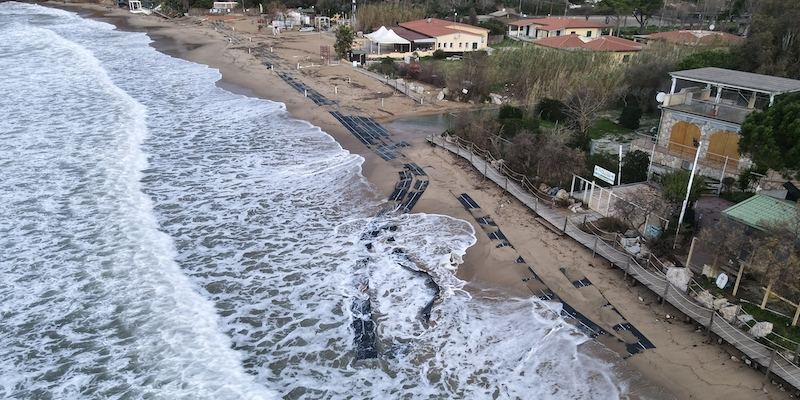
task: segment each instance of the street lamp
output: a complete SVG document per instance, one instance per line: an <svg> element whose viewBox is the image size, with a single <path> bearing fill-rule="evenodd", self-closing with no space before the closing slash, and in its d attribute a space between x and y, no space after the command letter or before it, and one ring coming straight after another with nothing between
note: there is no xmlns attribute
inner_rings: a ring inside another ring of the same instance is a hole
<svg viewBox="0 0 800 400"><path fill-rule="evenodd" d="M696 170L698 160L702 145L703 142L693 138L693 144L696 149L696 153L689 180L687 188L687 192L684 200L682 206L676 230L676 234L674 243L673 247L677 247L677 240L679 233L683 220L689 199L692 186L693 180Z"/></svg>

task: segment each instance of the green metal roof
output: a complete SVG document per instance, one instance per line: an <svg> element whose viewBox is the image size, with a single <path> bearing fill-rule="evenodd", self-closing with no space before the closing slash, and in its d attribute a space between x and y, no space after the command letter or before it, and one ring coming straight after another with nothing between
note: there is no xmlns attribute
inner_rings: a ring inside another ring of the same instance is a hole
<svg viewBox="0 0 800 400"><path fill-rule="evenodd" d="M736 221L748 226L764 231L767 223L777 221L786 221L794 217L795 209L795 204L789 201L779 199L765 195L757 194L746 200L732 206L722 211L722 214Z"/></svg>

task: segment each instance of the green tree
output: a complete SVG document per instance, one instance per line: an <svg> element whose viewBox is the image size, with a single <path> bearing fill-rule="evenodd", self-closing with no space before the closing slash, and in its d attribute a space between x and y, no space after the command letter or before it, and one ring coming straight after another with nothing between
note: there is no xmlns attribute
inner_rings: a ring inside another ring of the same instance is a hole
<svg viewBox="0 0 800 400"><path fill-rule="evenodd" d="M685 198L690 177L690 171L684 170L677 170L677 171L663 175L660 180L662 188L662 194L666 200L674 206L680 206ZM695 175L689 197L689 203L692 204L700 198L702 191L705 186L705 176Z"/></svg>
<svg viewBox="0 0 800 400"><path fill-rule="evenodd" d="M783 94L777 98L774 104L763 111L757 111L748 115L741 128L740 134L739 151L752 159L759 167L771 169L780 172L786 176L793 176L800 179L800 118L800 93Z"/></svg>
<svg viewBox="0 0 800 400"><path fill-rule="evenodd" d="M354 32L352 28L342 24L336 32L336 40L334 46L334 50L340 59L347 59L348 54L352 47L354 40Z"/></svg>
<svg viewBox="0 0 800 400"><path fill-rule="evenodd" d="M645 34L646 25L649 19L658 12L660 11L664 3L662 0L633 0L632 2L634 17L640 26L640 34Z"/></svg>
<svg viewBox="0 0 800 400"><path fill-rule="evenodd" d="M640 150L635 150L627 152L624 157L621 170L622 174L622 182L627 183L642 182L647 180L647 174L650 162L650 157L648 153Z"/></svg>
<svg viewBox="0 0 800 400"><path fill-rule="evenodd" d="M797 36L800 31L800 0L762 0L753 19L748 38L740 48L738 58L741 69L759 73L796 79L800 77L800 41Z"/></svg>
<svg viewBox="0 0 800 400"><path fill-rule="evenodd" d="M677 71L709 67L714 67L732 69L736 67L736 59L728 50L705 50L689 55L679 62L676 69Z"/></svg>
<svg viewBox="0 0 800 400"><path fill-rule="evenodd" d="M633 0L601 0L599 4L599 12L606 15L614 16L616 22L615 31L617 35L619 35L621 18L631 14L634 10Z"/></svg>

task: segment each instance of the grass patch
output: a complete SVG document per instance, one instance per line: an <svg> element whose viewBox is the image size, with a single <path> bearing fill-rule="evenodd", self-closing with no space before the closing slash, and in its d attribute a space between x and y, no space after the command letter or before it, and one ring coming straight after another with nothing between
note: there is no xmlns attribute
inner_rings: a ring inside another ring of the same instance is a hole
<svg viewBox="0 0 800 400"><path fill-rule="evenodd" d="M773 333L767 336L768 339L790 350L794 350L797 346L797 342L800 342L800 327L796 326L791 326L791 319L771 312L767 310L762 310L758 305L747 302L740 302L743 311L753 316L754 320L743 326L743 330L748 330L756 321L763 322L771 322L773 325ZM773 344L765 340L759 340L761 343L774 348ZM782 338L790 339L789 341Z"/></svg>
<svg viewBox="0 0 800 400"><path fill-rule="evenodd" d="M621 126L606 118L602 118L595 123L588 131L588 134L591 139L599 139L609 135L614 135L619 137L634 133L635 131Z"/></svg>

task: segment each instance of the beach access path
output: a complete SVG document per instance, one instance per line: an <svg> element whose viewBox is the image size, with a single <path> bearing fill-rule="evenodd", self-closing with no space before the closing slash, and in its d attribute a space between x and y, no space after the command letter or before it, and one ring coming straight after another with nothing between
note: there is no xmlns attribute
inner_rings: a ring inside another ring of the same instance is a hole
<svg viewBox="0 0 800 400"><path fill-rule="evenodd" d="M625 277L630 276L646 286L656 294L702 326L712 332L735 347L752 360L761 365L766 377L775 374L796 389L800 389L800 368L780 353L760 343L744 331L730 323L712 309L705 308L669 283L662 272L650 265L643 266L629 254L618 250L597 236L586 232L578 227L584 220L584 215L566 216L547 204L551 202L533 194L496 168L488 161L472 152L473 147L462 142L448 140L445 136L431 136L426 140L467 160L481 173L528 207L551 226L560 230L562 234L572 238L625 272ZM590 218L598 218L595 214Z"/></svg>

